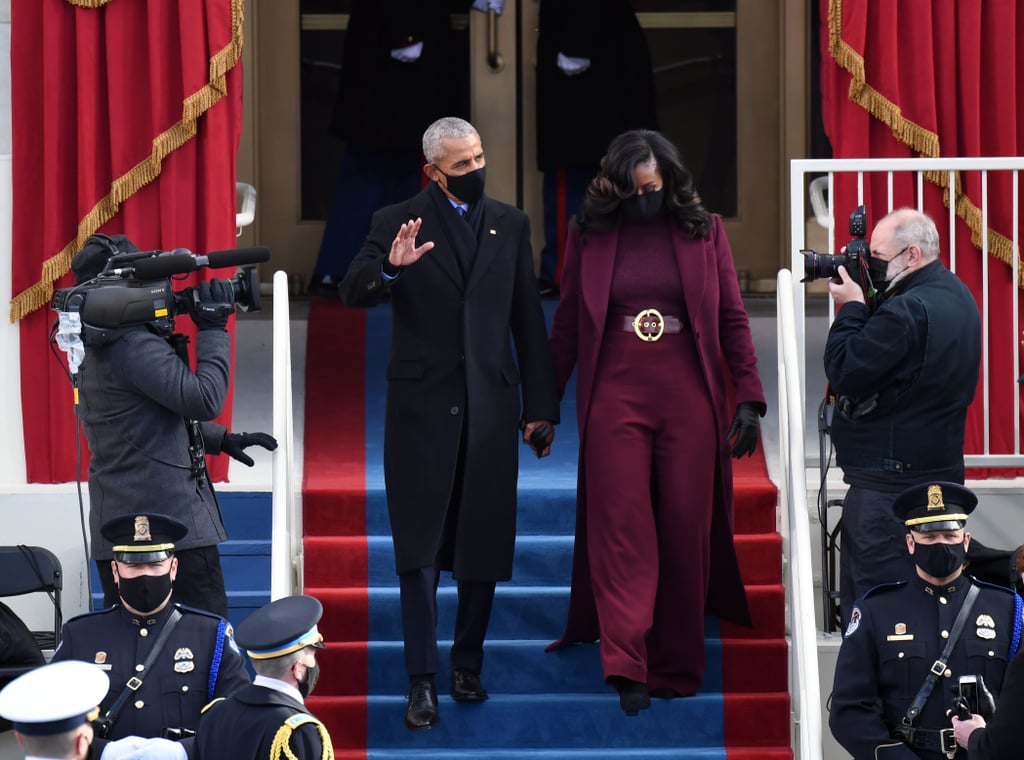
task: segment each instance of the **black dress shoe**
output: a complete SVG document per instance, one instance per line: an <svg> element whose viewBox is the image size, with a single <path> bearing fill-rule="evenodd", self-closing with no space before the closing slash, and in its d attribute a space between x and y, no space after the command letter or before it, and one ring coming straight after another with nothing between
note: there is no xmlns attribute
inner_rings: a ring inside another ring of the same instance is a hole
<svg viewBox="0 0 1024 760"><path fill-rule="evenodd" d="M454 701L475 703L487 700L489 696L478 674L466 669L457 668L452 672L451 689L451 696Z"/></svg>
<svg viewBox="0 0 1024 760"><path fill-rule="evenodd" d="M608 681L619 691L620 705L626 716L637 716L640 710L651 708L651 699L646 684L642 683L620 676L611 676Z"/></svg>
<svg viewBox="0 0 1024 760"><path fill-rule="evenodd" d="M407 728L414 731L431 729L439 722L438 704L436 688L432 681L424 680L415 680L411 682L408 697L408 705L404 721Z"/></svg>

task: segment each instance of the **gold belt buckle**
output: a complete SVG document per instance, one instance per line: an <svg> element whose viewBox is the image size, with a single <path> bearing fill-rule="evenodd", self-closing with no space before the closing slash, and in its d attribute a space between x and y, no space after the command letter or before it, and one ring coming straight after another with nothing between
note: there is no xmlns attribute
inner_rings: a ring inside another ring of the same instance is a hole
<svg viewBox="0 0 1024 760"><path fill-rule="evenodd" d="M640 311L632 323L635 334L642 340L646 342L654 342L660 339L663 335L665 326L663 315L656 309L651 308ZM656 333L643 332L646 329L653 329L658 328Z"/></svg>

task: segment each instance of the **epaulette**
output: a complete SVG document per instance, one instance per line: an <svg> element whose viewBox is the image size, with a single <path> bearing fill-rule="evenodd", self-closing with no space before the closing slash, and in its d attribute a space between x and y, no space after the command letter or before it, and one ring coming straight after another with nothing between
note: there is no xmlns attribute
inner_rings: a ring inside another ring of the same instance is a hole
<svg viewBox="0 0 1024 760"><path fill-rule="evenodd" d="M270 751L269 760L277 760L295 757L288 746L292 733L301 726L307 724L314 724L320 736L322 748L321 760L334 760L333 744L325 726L316 718L308 713L303 712L295 714L288 718L278 730L273 739Z"/></svg>
<svg viewBox="0 0 1024 760"><path fill-rule="evenodd" d="M978 586L982 588L996 590L1004 592L1010 595L1016 595L1016 591L1010 587L981 580L974 576L968 575L969 579Z"/></svg>
<svg viewBox="0 0 1024 760"><path fill-rule="evenodd" d="M110 613L118 609L119 605L114 605L114 606L79 614L65 621L65 626L81 619L85 619Z"/></svg>
<svg viewBox="0 0 1024 760"><path fill-rule="evenodd" d="M904 580L905 581L888 582L879 584L871 588L864 594L862 598L866 598L870 596L892 591L907 585L908 581Z"/></svg>
<svg viewBox="0 0 1024 760"><path fill-rule="evenodd" d="M197 608L192 607L175 602L175 606L179 609L190 614L196 614L213 619L219 622L224 619L215 613Z"/></svg>
<svg viewBox="0 0 1024 760"><path fill-rule="evenodd" d="M215 705L221 702L226 701L226 697L218 697L205 705L201 710L201 714L204 714L211 708Z"/></svg>

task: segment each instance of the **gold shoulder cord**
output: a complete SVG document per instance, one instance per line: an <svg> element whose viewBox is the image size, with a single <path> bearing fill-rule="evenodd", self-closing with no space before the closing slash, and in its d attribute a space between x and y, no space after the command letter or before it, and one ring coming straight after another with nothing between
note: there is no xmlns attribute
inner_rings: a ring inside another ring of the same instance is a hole
<svg viewBox="0 0 1024 760"><path fill-rule="evenodd" d="M299 713L289 718L278 730L273 740L270 752L270 760L300 760L291 750L289 744L292 733L300 726L309 723L315 724L320 735L323 749L320 760L334 760L333 744L325 726L313 716L306 713Z"/></svg>

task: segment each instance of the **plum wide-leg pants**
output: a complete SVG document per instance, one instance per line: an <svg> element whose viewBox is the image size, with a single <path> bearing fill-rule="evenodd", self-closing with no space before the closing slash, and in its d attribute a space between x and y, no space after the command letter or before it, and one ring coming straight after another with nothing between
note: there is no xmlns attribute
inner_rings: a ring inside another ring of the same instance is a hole
<svg viewBox="0 0 1024 760"><path fill-rule="evenodd" d="M705 668L704 609L709 573L709 547L717 440L725 431L718 431L693 337L686 327L680 334L667 334L655 342L645 342L627 331L609 331L605 336L583 443L587 509L587 540L591 577L600 626L600 654L605 677L620 676L646 683L651 690L668 688L684 696L697 692Z"/></svg>

